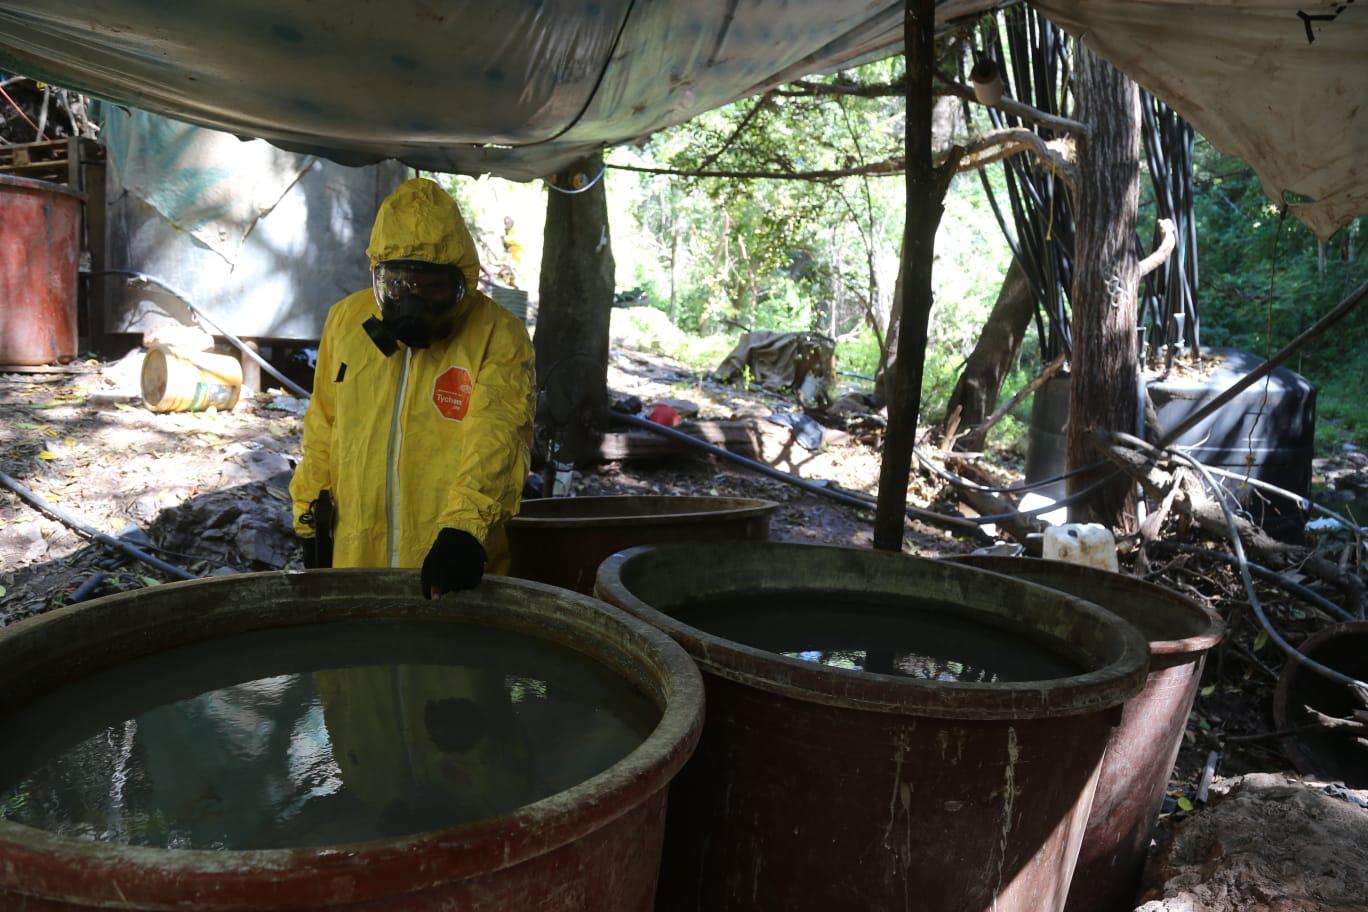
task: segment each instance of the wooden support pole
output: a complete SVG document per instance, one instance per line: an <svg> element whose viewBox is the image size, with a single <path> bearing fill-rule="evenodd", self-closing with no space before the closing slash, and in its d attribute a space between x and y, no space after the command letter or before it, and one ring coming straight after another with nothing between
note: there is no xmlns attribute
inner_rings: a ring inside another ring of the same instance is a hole
<svg viewBox="0 0 1368 912"><path fill-rule="evenodd" d="M906 217L902 252L903 290L893 306L901 311L898 347L882 462L873 538L874 548L901 552L903 545L908 485L920 400L932 291L931 283L935 233L943 204L943 193L936 195L937 176L932 162L932 130L935 0L904 0L904 42L907 78L905 145L906 155Z"/></svg>

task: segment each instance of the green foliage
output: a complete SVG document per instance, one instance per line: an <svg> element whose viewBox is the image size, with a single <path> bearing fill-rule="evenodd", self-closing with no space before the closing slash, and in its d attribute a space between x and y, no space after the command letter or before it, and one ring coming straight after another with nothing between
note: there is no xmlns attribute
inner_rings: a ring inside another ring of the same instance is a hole
<svg viewBox="0 0 1368 912"><path fill-rule="evenodd" d="M669 289L673 288L673 322L684 329L707 333L723 328L814 330L837 336L859 330L870 307L885 320L897 264L896 240L901 236L903 187L899 180L855 177L823 182L727 178L685 178L642 174L630 212L637 236L654 254L633 264L630 283L653 287L652 303L670 313ZM851 167L901 154L901 98L803 98L771 94L733 104L656 135L641 150L615 150L613 162L683 170L797 172ZM901 72L901 61L890 60L861 67L852 77L864 83L889 82ZM634 176L620 171L614 175L614 191Z"/></svg>
<svg viewBox="0 0 1368 912"><path fill-rule="evenodd" d="M1202 319L1201 338L1203 345L1236 347L1264 357L1277 351L1368 278L1368 239L1354 226L1342 230L1323 245L1292 215L1283 216L1263 192L1255 173L1236 158L1225 156L1200 139L1195 160L1196 210L1201 278L1199 310ZM1361 308L1304 350L1288 365L1319 386L1317 442L1322 449L1345 439L1368 443L1368 406L1360 391L1368 370L1368 310Z"/></svg>
<svg viewBox="0 0 1368 912"><path fill-rule="evenodd" d="M671 324L666 313L651 307L615 308L611 316L610 335L614 343L636 350L655 353L676 359L697 372L707 372L715 368L734 347L736 338L730 333L702 336L687 332Z"/></svg>
<svg viewBox="0 0 1368 912"><path fill-rule="evenodd" d="M836 353L839 369L869 377L875 376L879 366L879 349L873 331L866 327L857 332L844 338L837 344Z"/></svg>

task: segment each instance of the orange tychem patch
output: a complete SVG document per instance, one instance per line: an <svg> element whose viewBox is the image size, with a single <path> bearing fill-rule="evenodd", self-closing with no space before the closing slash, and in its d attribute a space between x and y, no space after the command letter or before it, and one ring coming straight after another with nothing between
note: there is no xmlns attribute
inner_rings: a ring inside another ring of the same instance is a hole
<svg viewBox="0 0 1368 912"><path fill-rule="evenodd" d="M433 390L432 400L439 413L449 420L460 421L464 419L467 413L473 388L473 383L469 372L465 368L453 367L447 370L436 379Z"/></svg>

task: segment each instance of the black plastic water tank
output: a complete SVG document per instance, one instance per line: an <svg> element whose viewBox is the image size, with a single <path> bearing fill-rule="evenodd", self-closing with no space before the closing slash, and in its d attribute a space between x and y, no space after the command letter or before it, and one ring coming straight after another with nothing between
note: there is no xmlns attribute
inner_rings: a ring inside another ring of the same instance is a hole
<svg viewBox="0 0 1368 912"><path fill-rule="evenodd" d="M1062 373L1048 379L1033 395L1031 416L1028 428L1028 439L1024 476L1026 481L1033 482L1062 475L1065 471L1066 453L1065 431L1068 414L1071 383L1068 374ZM1054 500L1065 496L1065 481L1059 480L1035 489L1039 493Z"/></svg>
<svg viewBox="0 0 1368 912"><path fill-rule="evenodd" d="M1309 492L1312 470L1317 390L1307 379L1285 367L1280 367L1172 441L1201 463L1261 480L1304 496ZM1203 349L1203 372L1149 382L1148 387L1163 432L1177 425L1264 362L1262 358L1233 348ZM1228 489L1236 492L1253 516L1272 534L1284 538L1300 535L1302 512L1292 500L1260 493L1234 479L1222 479Z"/></svg>
<svg viewBox="0 0 1368 912"><path fill-rule="evenodd" d="M1282 366L1173 441L1194 458L1211 467L1237 472L1305 496L1309 493L1314 447L1316 388L1302 376ZM1264 362L1261 358L1233 348L1203 349L1203 369L1164 379L1149 377L1146 382L1163 430L1175 426ZM1069 402L1070 379L1063 375L1052 378L1034 394L1024 477L1032 482L1063 473L1066 453L1065 434ZM1234 491L1253 516L1270 534L1286 539L1301 535L1302 513L1293 500L1256 492L1236 479L1222 479L1228 490ZM1064 495L1063 481L1036 489L1053 499Z"/></svg>

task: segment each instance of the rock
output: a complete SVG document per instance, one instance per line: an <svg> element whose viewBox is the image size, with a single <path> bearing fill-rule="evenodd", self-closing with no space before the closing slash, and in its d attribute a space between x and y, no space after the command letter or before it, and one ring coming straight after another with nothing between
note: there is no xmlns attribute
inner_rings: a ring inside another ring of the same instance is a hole
<svg viewBox="0 0 1368 912"><path fill-rule="evenodd" d="M1278 774L1258 773L1227 781L1225 794L1218 795L1207 808L1177 824L1171 840L1146 864L1141 912L1368 912L1368 812L1353 802L1333 797L1322 787Z"/></svg>
<svg viewBox="0 0 1368 912"><path fill-rule="evenodd" d="M292 469L290 462L283 454L271 449L259 448L238 452L224 462L219 483L223 488L267 481L282 473L289 473Z"/></svg>
<svg viewBox="0 0 1368 912"><path fill-rule="evenodd" d="M272 398L264 407L268 409L287 412L291 414L302 416L308 408L308 400L289 395L279 395Z"/></svg>

